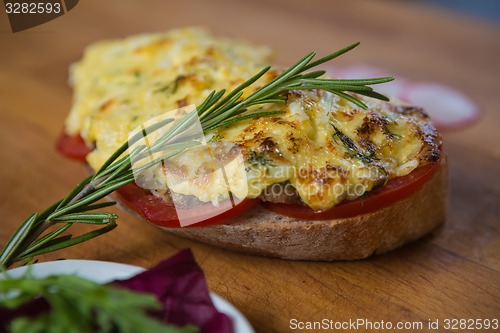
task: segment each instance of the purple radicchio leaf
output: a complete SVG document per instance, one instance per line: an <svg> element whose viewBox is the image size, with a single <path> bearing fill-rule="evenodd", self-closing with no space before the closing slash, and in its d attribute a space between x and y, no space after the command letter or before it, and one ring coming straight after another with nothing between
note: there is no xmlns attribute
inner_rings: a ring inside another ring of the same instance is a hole
<svg viewBox="0 0 500 333"><path fill-rule="evenodd" d="M161 262L154 267L127 280L113 281L114 284L134 291L150 293L154 294L163 306L162 312L156 314L162 321L179 326L183 326L187 324L193 324L200 327L202 333L229 333L233 332L231 319L216 309L210 297L203 272L194 259L192 253L189 249L185 249L172 257Z"/></svg>

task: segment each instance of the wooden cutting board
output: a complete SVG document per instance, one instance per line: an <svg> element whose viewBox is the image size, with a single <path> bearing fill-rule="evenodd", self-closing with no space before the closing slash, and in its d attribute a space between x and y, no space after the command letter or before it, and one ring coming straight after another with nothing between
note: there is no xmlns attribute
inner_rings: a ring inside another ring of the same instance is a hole
<svg viewBox="0 0 500 333"><path fill-rule="evenodd" d="M483 116L474 126L443 134L450 161L451 190L448 220L434 234L388 254L353 262L296 262L236 254L173 236L135 219L120 210L119 227L111 233L87 243L45 256L40 259L73 258L105 260L149 267L182 248L191 247L207 278L210 289L230 301L244 313L258 332L291 332L290 320L305 321L332 320L340 322L361 319L396 323L400 321L421 322L426 333L428 322L439 320L440 332L448 331L443 326L445 319L500 319L500 242L499 229L500 177L500 105L498 83L500 71L500 26L408 2L358 1L349 2L284 0L266 1L113 1L82 1L66 15L39 27L15 34L11 33L5 13L0 14L0 208L0 246L4 243L19 223L32 212L41 210L67 193L85 175L82 166L59 156L52 148L71 104L71 91L67 84L68 65L79 59L85 46L96 40L190 25L206 26L217 34L240 38L271 46L276 50L278 63L287 65L313 49L323 54L359 40L362 44L361 48L336 62L342 65L362 63L387 69L399 76L449 85L468 94L480 107ZM86 228L73 227L75 234Z"/></svg>

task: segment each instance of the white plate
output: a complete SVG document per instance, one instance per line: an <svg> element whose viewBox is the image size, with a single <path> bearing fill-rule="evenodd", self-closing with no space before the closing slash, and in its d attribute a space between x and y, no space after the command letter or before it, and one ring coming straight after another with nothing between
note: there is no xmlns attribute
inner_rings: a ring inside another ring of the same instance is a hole
<svg viewBox="0 0 500 333"><path fill-rule="evenodd" d="M136 266L110 262L90 260L62 260L58 261L39 263L31 265L31 272L33 276L41 278L53 275L64 274L75 274L81 277L100 283L106 283L118 279L126 279L135 275L146 269ZM247 320L240 311L227 301L214 293L209 293L216 308L230 317L233 323L235 333L254 333L253 329ZM8 271L7 274L13 278L20 277L26 272L27 267L20 267ZM2 278L2 274L0 274L0 279Z"/></svg>

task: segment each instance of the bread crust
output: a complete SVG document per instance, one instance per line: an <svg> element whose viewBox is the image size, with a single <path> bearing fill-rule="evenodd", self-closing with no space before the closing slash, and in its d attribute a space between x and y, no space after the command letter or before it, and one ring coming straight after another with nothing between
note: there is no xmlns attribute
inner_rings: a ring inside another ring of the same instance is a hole
<svg viewBox="0 0 500 333"><path fill-rule="evenodd" d="M384 253L417 239L430 232L445 221L448 197L448 187L447 162L444 155L437 169L428 181L416 192L377 211L348 218L316 221L299 219L280 215L258 206L251 208L248 212L228 220L225 224L203 227L179 228L160 227L173 234L229 250L251 254L294 260L329 261L363 259L375 254ZM115 196L115 200L120 201L119 197Z"/></svg>

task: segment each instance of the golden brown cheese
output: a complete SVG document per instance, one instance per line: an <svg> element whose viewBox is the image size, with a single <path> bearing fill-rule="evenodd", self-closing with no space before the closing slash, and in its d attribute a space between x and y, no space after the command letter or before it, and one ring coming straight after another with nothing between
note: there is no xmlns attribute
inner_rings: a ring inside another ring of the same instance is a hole
<svg viewBox="0 0 500 333"><path fill-rule="evenodd" d="M321 210L330 208L345 199L354 199L395 177L406 175L422 164L436 159L439 155L437 134L422 111L416 108L395 105L364 99L369 106L369 110L354 108L345 101L330 93L314 91L315 92L291 92L288 97L286 113L277 117L262 118L243 123L218 132L219 136L225 140L237 143L247 154L250 197L258 196L263 189L272 184L287 181L292 185L304 202L314 209Z"/></svg>
<svg viewBox="0 0 500 333"><path fill-rule="evenodd" d="M354 199L383 184L389 179L407 174L422 164L439 157L438 137L427 116L420 109L363 98L369 109L364 111L331 93L320 91L290 91L285 105L272 105L258 106L263 110L284 110L282 115L248 120L207 134L207 140L214 142L230 142L240 148L244 159L234 163L226 172L232 194L237 197L257 197L270 185L279 183L292 186L303 202L317 210L328 209L346 199ZM113 151L126 141L129 131L150 118L189 104L200 104L212 90L230 89L252 76L269 62L270 50L233 40L217 39L200 29L181 29L162 34L131 37L124 40L98 43L86 50L84 58L72 68L72 81L75 91L75 101L66 125L69 133L80 133L88 144L95 144L96 148L88 157L89 164L97 169ZM216 203L229 195L218 177L202 177L203 181L176 182L169 190L177 193ZM203 152L194 150L171 160L173 168L160 170L172 178L175 170L186 169L185 173L196 174L204 166ZM235 170L243 167L246 173L245 192ZM276 73L269 73L257 85L270 81ZM166 195L167 191L155 191L159 195Z"/></svg>
<svg viewBox="0 0 500 333"><path fill-rule="evenodd" d="M74 100L70 114L66 121L66 131L71 134L80 133L89 146L95 143L96 149L87 157L90 164L94 169L102 164L110 154L126 140L129 132L148 119L187 105L201 103L213 89L227 89L236 86L260 70L269 63L271 53L268 48L258 47L241 42L228 39L216 39L203 29L188 28L176 30L161 34L145 34L124 39L98 42L87 48L82 60L72 66L70 80L74 90Z"/></svg>

